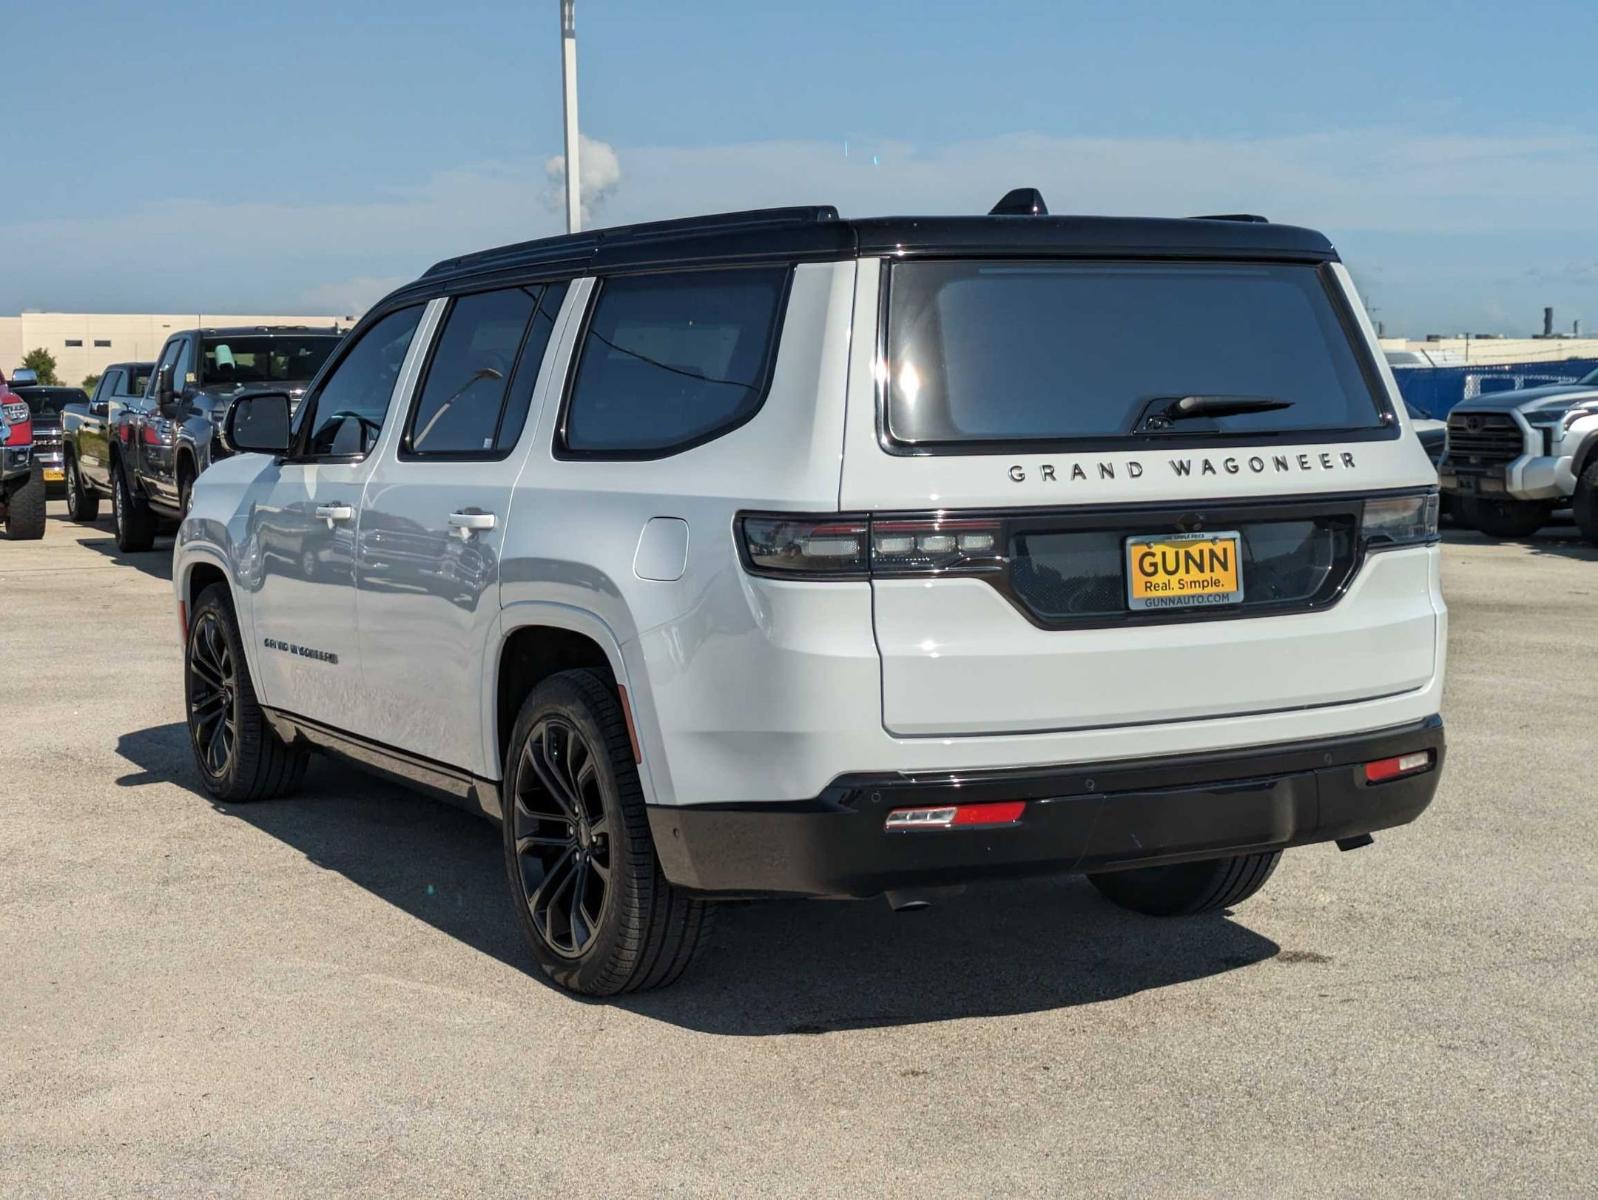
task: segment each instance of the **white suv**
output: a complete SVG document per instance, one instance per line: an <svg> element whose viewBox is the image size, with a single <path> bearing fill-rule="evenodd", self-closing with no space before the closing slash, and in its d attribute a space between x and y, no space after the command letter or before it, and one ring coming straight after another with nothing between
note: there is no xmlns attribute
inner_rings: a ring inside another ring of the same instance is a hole
<svg viewBox="0 0 1598 1200"><path fill-rule="evenodd" d="M1445 610L1439 591L1435 480L1346 272L1323 236L1250 218L1140 219L1053 217L1025 190L985 217L840 219L833 208L783 209L636 226L518 245L445 261L374 307L324 368L291 421L285 394L240 399L226 425L235 456L204 473L177 543L173 584L185 632L191 737L204 785L227 802L278 796L298 783L311 748L331 751L500 818L511 891L535 958L563 986L601 995L669 983L689 962L718 896L878 896L904 907L971 880L1078 872L1114 902L1148 914L1188 914L1235 904L1259 889L1286 847L1331 840L1348 849L1428 806L1441 769Z"/></svg>

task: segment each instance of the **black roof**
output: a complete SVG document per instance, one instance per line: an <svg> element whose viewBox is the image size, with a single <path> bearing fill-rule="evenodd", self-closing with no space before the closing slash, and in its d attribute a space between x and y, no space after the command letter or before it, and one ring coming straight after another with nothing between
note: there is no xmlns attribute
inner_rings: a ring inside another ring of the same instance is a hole
<svg viewBox="0 0 1598 1200"><path fill-rule="evenodd" d="M675 265L841 259L858 256L962 254L1277 259L1317 262L1336 261L1336 251L1323 235L1301 227L1273 224L1250 214L1179 218L1025 215L941 216L843 219L831 205L754 210L616 227L524 242L443 260L430 268L415 286L469 276L531 270L573 275Z"/></svg>
<svg viewBox="0 0 1598 1200"><path fill-rule="evenodd" d="M203 327L173 331L167 338L188 334L198 334L202 336L271 336L304 334L342 336L346 331L337 326L277 325L263 325L261 326Z"/></svg>

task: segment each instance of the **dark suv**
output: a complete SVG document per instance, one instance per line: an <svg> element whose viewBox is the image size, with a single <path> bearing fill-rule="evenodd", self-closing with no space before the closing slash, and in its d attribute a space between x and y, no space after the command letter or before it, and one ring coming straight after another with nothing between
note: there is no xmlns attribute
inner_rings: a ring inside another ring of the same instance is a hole
<svg viewBox="0 0 1598 1200"><path fill-rule="evenodd" d="M158 519L178 520L188 509L193 481L215 460L227 456L219 434L233 401L253 389L288 393L292 406L343 337L338 327L264 326L181 330L168 337L144 396L122 407L111 430L110 485L119 548L126 552L150 548Z"/></svg>

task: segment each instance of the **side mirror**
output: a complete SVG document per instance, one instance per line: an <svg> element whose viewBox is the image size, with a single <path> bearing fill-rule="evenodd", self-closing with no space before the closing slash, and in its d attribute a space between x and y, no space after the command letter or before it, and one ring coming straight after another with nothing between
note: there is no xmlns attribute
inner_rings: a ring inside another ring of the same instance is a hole
<svg viewBox="0 0 1598 1200"><path fill-rule="evenodd" d="M161 367L157 376L154 398L158 407L167 407L173 402L174 394L172 366L168 364Z"/></svg>
<svg viewBox="0 0 1598 1200"><path fill-rule="evenodd" d="M99 401L89 404L89 412L90 416L103 417L108 416L109 412L109 401Z"/></svg>
<svg viewBox="0 0 1598 1200"><path fill-rule="evenodd" d="M285 392L259 392L238 397L229 408L223 424L223 443L233 453L259 453L284 456L289 452L290 434L290 398Z"/></svg>

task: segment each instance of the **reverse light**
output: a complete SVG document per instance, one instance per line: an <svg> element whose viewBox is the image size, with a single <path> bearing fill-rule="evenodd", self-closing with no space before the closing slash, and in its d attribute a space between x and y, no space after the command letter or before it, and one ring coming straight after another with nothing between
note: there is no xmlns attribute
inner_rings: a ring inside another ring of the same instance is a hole
<svg viewBox="0 0 1598 1200"><path fill-rule="evenodd" d="M1433 764L1433 754L1429 749L1404 755L1387 758L1366 763L1364 767L1364 775L1367 783L1379 783L1429 770Z"/></svg>
<svg viewBox="0 0 1598 1200"><path fill-rule="evenodd" d="M1435 491L1418 495L1368 500L1364 506L1361 528L1362 537L1368 546L1391 546L1423 543L1437 540L1438 534L1439 495Z"/></svg>
<svg viewBox="0 0 1598 1200"><path fill-rule="evenodd" d="M1025 810L1026 801L1007 801L941 806L932 806L897 809L890 811L884 823L885 830L937 830L961 827L975 827L1013 825L1019 821Z"/></svg>

